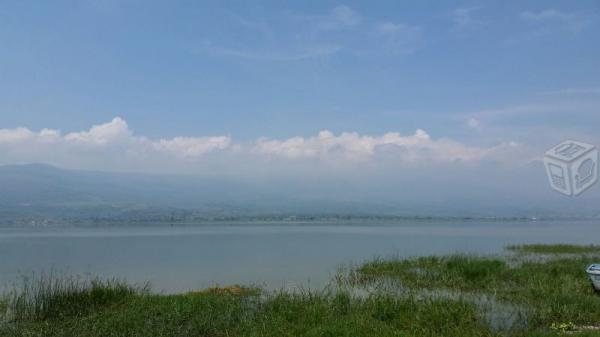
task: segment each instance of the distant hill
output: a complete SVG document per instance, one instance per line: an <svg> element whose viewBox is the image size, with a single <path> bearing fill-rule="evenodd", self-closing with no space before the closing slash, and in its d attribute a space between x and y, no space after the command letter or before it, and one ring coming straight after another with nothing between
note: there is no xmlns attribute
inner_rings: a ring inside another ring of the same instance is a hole
<svg viewBox="0 0 600 337"><path fill-rule="evenodd" d="M79 205L103 203L130 203L154 205L162 205L195 206L205 201L212 200L215 194L219 194L224 198L235 198L234 192L228 182L209 180L202 181L184 177L146 175L142 174L112 173L66 170L43 164L0 166L0 183L4 192L0 196L0 203L7 205L27 204L40 206L45 205Z"/></svg>
<svg viewBox="0 0 600 337"><path fill-rule="evenodd" d="M580 199L566 198L548 191L511 194L512 191L493 190L484 188L441 188L439 193L419 193L419 186L408 182L400 188L369 187L370 195L359 189L344 189L343 183L334 188L302 186L302 182L262 184L206 177L99 172L68 170L42 164L0 166L0 225L34 223L137 221L141 222L160 221L175 222L196 221L200 219L240 219L289 218L296 219L360 217L557 217L597 217L600 213L597 202L599 193L595 191ZM452 191L453 195L443 195L444 191ZM384 191L378 195L373 192Z"/></svg>
<svg viewBox="0 0 600 337"><path fill-rule="evenodd" d="M288 196L242 182L213 178L202 178L187 176L179 176L121 173L94 172L62 169L44 164L28 164L0 166L0 185L2 189L0 196L0 221L29 220L82 220L97 219L114 220L141 219L152 220L179 219L190 216L212 218L254 217L292 214L333 213L352 214L367 213L367 210L356 203L316 200L307 200ZM381 211L377 206L371 205L370 211Z"/></svg>

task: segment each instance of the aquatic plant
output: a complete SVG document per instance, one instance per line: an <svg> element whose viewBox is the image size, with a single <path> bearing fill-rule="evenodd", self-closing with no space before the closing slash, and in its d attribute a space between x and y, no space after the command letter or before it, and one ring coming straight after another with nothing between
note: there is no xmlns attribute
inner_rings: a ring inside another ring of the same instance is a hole
<svg viewBox="0 0 600 337"><path fill-rule="evenodd" d="M82 316L106 306L124 301L135 295L142 294L147 291L146 286L140 287L131 286L121 280L116 279L102 280L98 278L86 278L78 276L69 276L50 273L37 276L23 277L20 286L12 291L8 296L8 302L7 306L10 313L10 319L20 321L44 320L69 316Z"/></svg>

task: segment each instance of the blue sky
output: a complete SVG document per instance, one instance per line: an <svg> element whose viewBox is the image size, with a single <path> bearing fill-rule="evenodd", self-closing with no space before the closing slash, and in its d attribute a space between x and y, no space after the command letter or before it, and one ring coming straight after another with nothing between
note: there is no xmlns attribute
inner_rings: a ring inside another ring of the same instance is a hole
<svg viewBox="0 0 600 337"><path fill-rule="evenodd" d="M507 123L578 127L588 131L589 121L599 121L586 110L582 122L526 116L511 119L480 116L480 111L510 109L520 106L569 102L593 101L600 95L600 47L599 34L600 4L596 1L442 2L424 1L338 2L324 1L294 2L108 1L57 1L47 2L3 1L0 11L0 126L4 128L26 127L33 130L49 128L76 132L121 116L137 134L153 138L207 135L229 135L242 142L260 137L283 138L314 135L325 128L335 133L352 131L367 135L392 131L411 134L420 127L433 136L483 142L482 136L464 125L472 114L481 123ZM488 135L485 141L499 141L501 137Z"/></svg>
<svg viewBox="0 0 600 337"><path fill-rule="evenodd" d="M45 163L72 169L185 174L236 179L280 191L342 198L428 202L434 197L443 205L450 200L466 205L483 200L520 207L552 198L553 205L564 202L549 189L541 159L545 150L567 138L600 145L600 3L596 1L471 1L285 2L103 1L1 2L0 19L0 164ZM600 189L588 194L591 210L600 198Z"/></svg>
<svg viewBox="0 0 600 337"><path fill-rule="evenodd" d="M516 208L569 207L577 211L584 202L594 213L600 196L600 187L570 202L550 190L542 163L544 151L567 138L600 145L600 3L596 1L381 1L375 2L335 1L267 1L81 1L1 1L0 12L0 164L44 163L75 169L180 174L233 179L281 193L372 202L473 205Z"/></svg>

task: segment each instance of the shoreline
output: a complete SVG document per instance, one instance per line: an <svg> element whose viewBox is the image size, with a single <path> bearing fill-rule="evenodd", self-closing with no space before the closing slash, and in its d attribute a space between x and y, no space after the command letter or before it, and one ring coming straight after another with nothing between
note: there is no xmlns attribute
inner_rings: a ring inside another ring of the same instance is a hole
<svg viewBox="0 0 600 337"><path fill-rule="evenodd" d="M600 261L600 246L554 245L507 246L506 255L448 255L407 258L377 258L339 271L332 278L330 286L317 290L308 289L269 291L260 288L237 285L219 287L173 295L154 294L145 286L132 286L118 280L81 279L73 278L31 280L11 296L5 296L0 307L4 312L0 325L0 335L79 336L127 336L160 336L193 335L236 336L279 335L310 336L320 335L387 336L400 335L415 336L429 335L458 336L553 336L568 332L592 336L600 336L597 328L600 322L600 296L593 291L584 269L589 262Z"/></svg>

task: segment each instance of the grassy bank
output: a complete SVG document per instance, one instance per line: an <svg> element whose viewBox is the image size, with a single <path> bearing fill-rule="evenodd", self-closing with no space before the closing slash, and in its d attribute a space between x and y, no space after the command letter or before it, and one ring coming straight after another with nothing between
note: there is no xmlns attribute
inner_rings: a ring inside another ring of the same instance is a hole
<svg viewBox="0 0 600 337"><path fill-rule="evenodd" d="M412 297L397 298L385 296L354 297L346 292L308 292L292 293L282 292L267 294L255 289L245 289L240 294L226 291L210 291L168 296L143 294L122 298L113 298L109 301L91 301L86 294L69 295L74 302L80 296L89 303L103 303L83 312L76 312L62 305L48 308L52 315L38 318L23 316L1 328L0 333L4 336L233 336L397 336L400 330L407 336L487 336L492 334L477 318L476 307L465 301L429 300L425 301ZM439 323L432 325L432 320ZM107 292L115 291L107 288Z"/></svg>
<svg viewBox="0 0 600 337"><path fill-rule="evenodd" d="M600 336L594 327L600 323L600 298L592 289L584 271L585 265L598 260L597 252L578 246L546 246L536 245L534 249L511 247L515 253L502 257L448 256L405 259L379 259L348 269L336 276L332 286L322 291L288 291L270 292L259 289L238 287L218 288L178 295L160 295L151 293L144 287L133 287L119 281L82 280L75 278L41 278L24 282L22 288L0 301L0 336L339 336L552 336L573 333L582 336ZM551 258L532 259L530 255L545 254L555 251Z"/></svg>

